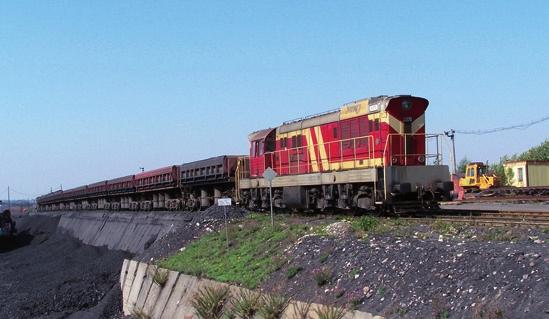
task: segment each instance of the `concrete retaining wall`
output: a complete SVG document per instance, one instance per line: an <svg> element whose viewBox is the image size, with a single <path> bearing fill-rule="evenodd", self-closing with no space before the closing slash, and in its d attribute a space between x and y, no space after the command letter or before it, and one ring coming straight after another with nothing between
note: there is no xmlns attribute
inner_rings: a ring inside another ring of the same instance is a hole
<svg viewBox="0 0 549 319"><path fill-rule="evenodd" d="M58 231L67 234L80 240L84 243L95 246L106 246L110 249L126 251L132 253L141 253L158 238L162 236L178 225L184 222L188 217L181 213L161 212L108 212L81 211L77 212L70 212L62 214L58 225Z"/></svg>
<svg viewBox="0 0 549 319"><path fill-rule="evenodd" d="M228 286L233 293L241 289L237 287L170 271L159 270L167 274L163 287L153 279L158 270L156 266L131 260L125 260L121 272L121 285L123 297L123 310L125 315L132 315L136 317L156 319L193 319L197 318L191 304L194 295L203 287L221 287ZM356 311L346 313L345 319L383 319L383 317L370 315L372 314ZM294 313L296 305L302 304L299 302L291 302L283 315L282 319L292 319L297 318ZM313 310L322 305L312 304L310 310L310 319L318 319Z"/></svg>

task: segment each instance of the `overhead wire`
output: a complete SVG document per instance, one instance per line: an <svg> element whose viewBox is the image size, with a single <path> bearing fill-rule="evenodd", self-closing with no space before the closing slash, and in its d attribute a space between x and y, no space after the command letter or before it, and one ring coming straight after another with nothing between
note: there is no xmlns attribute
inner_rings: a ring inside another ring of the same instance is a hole
<svg viewBox="0 0 549 319"><path fill-rule="evenodd" d="M502 127L495 128L486 130L455 130L455 133L466 134L478 135L482 135L489 134L502 131L516 129L525 129L537 124L544 122L548 120L549 120L549 116L545 116L545 117L529 122L510 126Z"/></svg>

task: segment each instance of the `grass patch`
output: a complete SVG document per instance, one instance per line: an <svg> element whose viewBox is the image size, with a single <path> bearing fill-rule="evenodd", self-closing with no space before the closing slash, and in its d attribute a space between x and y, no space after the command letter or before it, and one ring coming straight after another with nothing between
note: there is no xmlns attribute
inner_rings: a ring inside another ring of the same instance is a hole
<svg viewBox="0 0 549 319"><path fill-rule="evenodd" d="M454 224L448 222L437 220L436 220L432 223L431 227L434 231L440 234L449 235L457 235L460 231L459 227L458 229Z"/></svg>
<svg viewBox="0 0 549 319"><path fill-rule="evenodd" d="M313 270L313 275L318 286L320 287L325 285L329 283L331 280L333 276L333 272L330 268L326 267L324 267L317 269Z"/></svg>
<svg viewBox="0 0 549 319"><path fill-rule="evenodd" d="M294 278L297 274L303 270L303 268L299 266L295 267L296 266L291 266L293 267L289 267L286 274L288 280Z"/></svg>
<svg viewBox="0 0 549 319"><path fill-rule="evenodd" d="M368 216L363 216L359 218L354 220L352 224L355 229L365 232L373 232L378 228L381 223L379 218Z"/></svg>
<svg viewBox="0 0 549 319"><path fill-rule="evenodd" d="M515 235L512 234L512 232L504 229L495 228L493 229L488 229L485 233L480 236L480 239L486 241L502 241L509 242L514 241L518 239Z"/></svg>
<svg viewBox="0 0 549 319"><path fill-rule="evenodd" d="M255 288L273 272L279 269L287 260L283 254L283 250L302 236L311 232L310 226L299 223L292 224L287 218L276 218L274 231L271 227L269 215L252 214L250 217L240 222L240 225L228 225L230 248L226 245L225 230L204 235L203 237L187 246L185 250L160 262L161 267L198 276L203 276L218 281L240 284L248 288Z"/></svg>
<svg viewBox="0 0 549 319"><path fill-rule="evenodd" d="M351 223L353 228L357 234L366 237L370 234L377 235L391 233L398 237L412 237L412 232L410 226L412 226L411 222L397 218L384 218L369 216L364 216L352 219Z"/></svg>

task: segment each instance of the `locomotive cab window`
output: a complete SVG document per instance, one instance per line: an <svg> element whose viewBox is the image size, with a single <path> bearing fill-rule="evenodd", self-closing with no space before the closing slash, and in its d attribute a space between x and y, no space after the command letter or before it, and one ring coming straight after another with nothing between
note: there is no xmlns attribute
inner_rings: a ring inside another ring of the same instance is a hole
<svg viewBox="0 0 549 319"><path fill-rule="evenodd" d="M260 156L264 154L264 149L265 145L263 140L262 140L257 143L259 143L258 146L258 155Z"/></svg>

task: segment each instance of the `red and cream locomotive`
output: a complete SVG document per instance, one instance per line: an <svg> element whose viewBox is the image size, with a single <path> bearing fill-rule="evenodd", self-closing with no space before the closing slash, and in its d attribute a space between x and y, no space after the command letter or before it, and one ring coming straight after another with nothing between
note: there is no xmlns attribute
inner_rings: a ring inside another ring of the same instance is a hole
<svg viewBox="0 0 549 319"><path fill-rule="evenodd" d="M343 105L340 109L288 122L276 128L259 131L250 135L249 175L241 180L239 187L250 207L265 207L267 200L267 182L260 177L268 166L274 169L279 176L273 181L275 205L279 207L322 209L332 207L344 209L351 208L371 209L380 208L421 208L430 207L440 200L449 198L453 188L448 167L443 165L427 165L428 157L434 158L436 162L440 162L440 154L426 154L426 139L441 136L425 134L425 112L429 103L424 97L402 96L383 96L360 100Z"/></svg>

